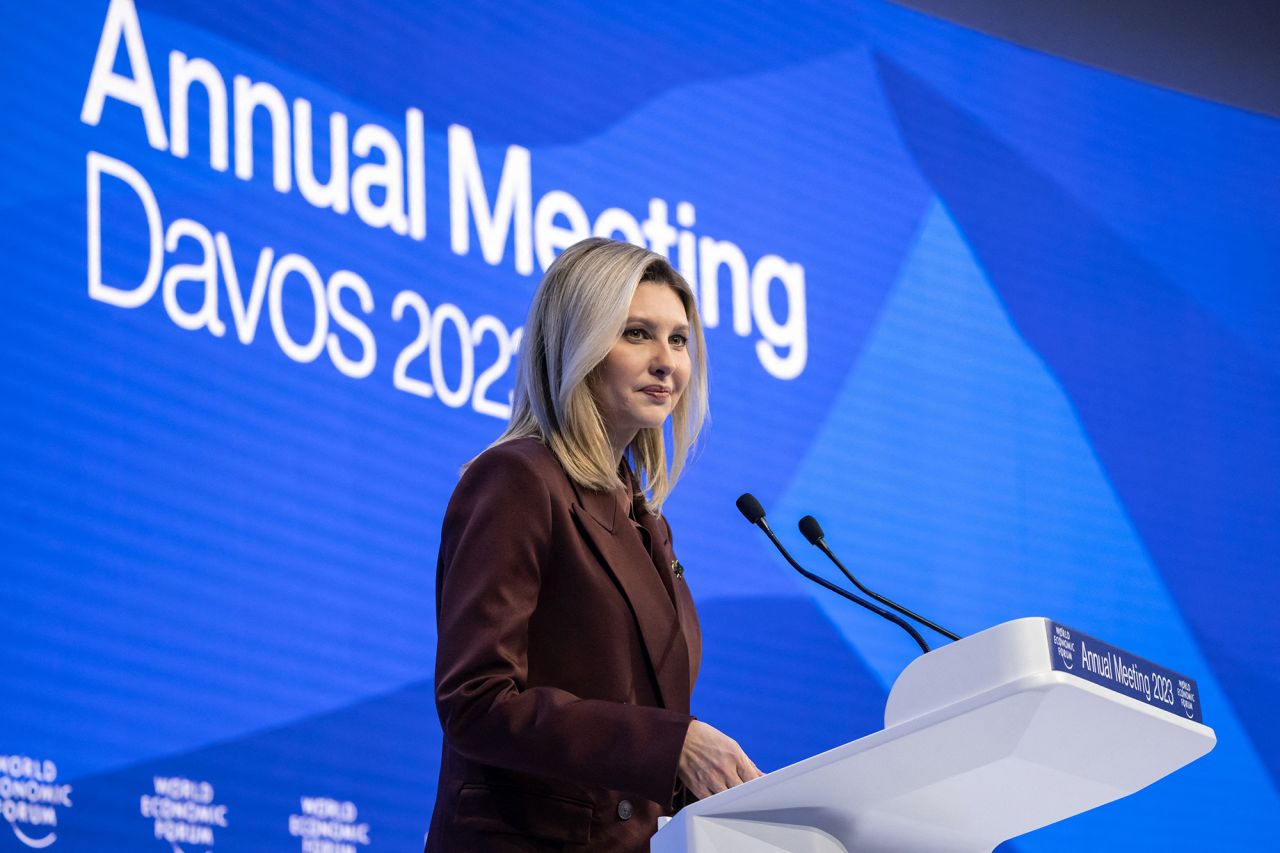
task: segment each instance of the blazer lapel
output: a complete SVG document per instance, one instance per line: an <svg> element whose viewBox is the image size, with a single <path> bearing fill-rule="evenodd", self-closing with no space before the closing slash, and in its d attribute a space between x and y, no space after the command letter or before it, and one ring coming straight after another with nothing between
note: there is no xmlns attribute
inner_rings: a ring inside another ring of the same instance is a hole
<svg viewBox="0 0 1280 853"><path fill-rule="evenodd" d="M689 652L676 608L638 534L626 528L631 522L622 511L615 494L577 489L580 504L570 507L580 526L606 568L616 580L627 598L637 622L664 707L688 713L691 688Z"/></svg>
<svg viewBox="0 0 1280 853"><path fill-rule="evenodd" d="M652 552L652 562L658 569L658 574L678 612L680 609L675 589L673 567L674 559L666 526L655 516L649 513L642 500L636 499L633 504L635 515L648 534Z"/></svg>
<svg viewBox="0 0 1280 853"><path fill-rule="evenodd" d="M668 525L659 517L649 513L642 500L636 499L635 514L650 535L654 561L659 568L658 573L675 606L689 658L689 693L691 696L701 659L701 636L696 613L686 581L676 576L675 567L676 558L672 548Z"/></svg>

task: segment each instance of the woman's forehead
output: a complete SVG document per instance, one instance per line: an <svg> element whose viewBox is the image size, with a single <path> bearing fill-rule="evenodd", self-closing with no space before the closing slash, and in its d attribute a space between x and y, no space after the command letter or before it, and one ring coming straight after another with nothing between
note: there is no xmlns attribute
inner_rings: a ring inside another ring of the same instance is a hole
<svg viewBox="0 0 1280 853"><path fill-rule="evenodd" d="M630 311L632 315L641 314L673 319L677 319L681 322L687 322L687 313L681 294L672 286L663 282L641 282L637 287L631 302Z"/></svg>

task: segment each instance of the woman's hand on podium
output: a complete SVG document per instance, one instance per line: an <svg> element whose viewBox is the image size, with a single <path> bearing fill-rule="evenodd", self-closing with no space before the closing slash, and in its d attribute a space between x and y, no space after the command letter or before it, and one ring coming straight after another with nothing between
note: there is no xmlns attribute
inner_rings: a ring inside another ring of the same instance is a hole
<svg viewBox="0 0 1280 853"><path fill-rule="evenodd" d="M694 720L689 727L678 763L678 775L690 792L702 799L763 775L743 751L737 742L708 724Z"/></svg>

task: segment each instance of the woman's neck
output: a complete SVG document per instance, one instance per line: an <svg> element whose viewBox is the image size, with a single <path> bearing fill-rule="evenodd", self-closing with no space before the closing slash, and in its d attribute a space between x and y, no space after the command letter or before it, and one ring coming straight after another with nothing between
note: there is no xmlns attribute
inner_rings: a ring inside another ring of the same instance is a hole
<svg viewBox="0 0 1280 853"><path fill-rule="evenodd" d="M626 452L636 437L636 432L624 437L612 434L609 437L614 456L619 460L619 465L626 463Z"/></svg>

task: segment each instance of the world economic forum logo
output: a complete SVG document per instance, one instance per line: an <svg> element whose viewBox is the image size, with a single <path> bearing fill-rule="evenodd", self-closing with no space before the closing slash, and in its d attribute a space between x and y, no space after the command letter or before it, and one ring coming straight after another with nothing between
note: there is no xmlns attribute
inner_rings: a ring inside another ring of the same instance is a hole
<svg viewBox="0 0 1280 853"><path fill-rule="evenodd" d="M1057 624L1052 624L1052 642L1053 650L1060 660L1064 668L1069 671L1074 669L1075 657L1076 650L1074 641L1070 630Z"/></svg>
<svg viewBox="0 0 1280 853"><path fill-rule="evenodd" d="M57 784L57 766L52 760L34 758L22 755L0 755L0 810L17 838L25 846L36 849L48 848L57 841L58 810L71 807L71 784Z"/></svg>

